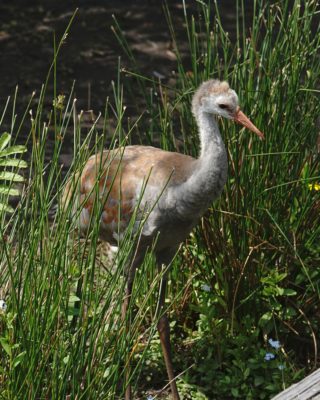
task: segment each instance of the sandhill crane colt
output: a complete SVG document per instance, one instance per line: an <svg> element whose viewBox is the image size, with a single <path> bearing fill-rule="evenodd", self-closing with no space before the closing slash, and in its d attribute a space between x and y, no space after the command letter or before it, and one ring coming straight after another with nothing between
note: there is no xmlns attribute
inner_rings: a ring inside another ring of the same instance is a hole
<svg viewBox="0 0 320 400"><path fill-rule="evenodd" d="M147 250L158 237L154 249L157 266L168 265L177 251L179 244L184 241L212 202L220 195L227 178L227 154L219 130L215 116L220 116L240 123L263 139L263 134L245 115L238 106L238 97L234 90L230 89L228 83L215 80L209 80L201 84L195 93L192 102L192 110L198 126L201 145L200 156L196 159L186 155L145 146L129 146L104 152L89 159L79 179L80 191L80 202L83 206L80 217L80 228L85 231L88 229L91 212L97 193L99 191L99 202L104 202L100 222L100 234L102 239L112 243L117 244L126 228L134 211L139 209L138 218L145 219L137 250L128 272L126 294L121 313L124 318L129 304L136 268L142 261ZM163 311L166 283L166 273L162 279L158 303L159 314L160 318L157 325L173 399L179 399L170 353L169 322ZM125 399L131 400L131 386L127 384ZM97 181L97 165L103 166ZM98 191L95 188L98 184Z"/></svg>

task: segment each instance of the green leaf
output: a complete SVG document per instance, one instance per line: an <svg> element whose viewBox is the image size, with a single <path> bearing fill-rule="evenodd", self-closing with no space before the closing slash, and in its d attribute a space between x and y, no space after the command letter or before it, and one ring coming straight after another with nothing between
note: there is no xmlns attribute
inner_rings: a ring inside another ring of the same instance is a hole
<svg viewBox="0 0 320 400"><path fill-rule="evenodd" d="M285 272L284 273L280 273L276 274L276 278L277 282L279 282L283 280L287 277L288 274Z"/></svg>
<svg viewBox="0 0 320 400"><path fill-rule="evenodd" d="M12 146L2 151L0 151L0 157L4 157L9 155L23 153L27 151L27 150L26 146L20 145L15 145L17 146Z"/></svg>
<svg viewBox="0 0 320 400"><path fill-rule="evenodd" d="M8 196L18 196L20 195L20 191L18 189L10 188L6 186L0 185L0 194L4 194Z"/></svg>
<svg viewBox="0 0 320 400"><path fill-rule="evenodd" d="M244 379L247 379L249 377L250 373L250 369L248 368L246 368L244 372Z"/></svg>
<svg viewBox="0 0 320 400"><path fill-rule="evenodd" d="M5 337L0 337L0 342L3 348L8 355L11 356L11 347L8 341Z"/></svg>
<svg viewBox="0 0 320 400"><path fill-rule="evenodd" d="M68 364L70 357L70 355L67 355L67 356L63 358L63 360L64 364Z"/></svg>
<svg viewBox="0 0 320 400"><path fill-rule="evenodd" d="M289 288L285 288L287 289L284 289L284 295L289 296L294 296L298 293L294 290Z"/></svg>
<svg viewBox="0 0 320 400"><path fill-rule="evenodd" d="M261 316L260 320L259 321L259 325L263 326L263 325L271 320L273 316L272 312L268 312L270 311L267 312Z"/></svg>
<svg viewBox="0 0 320 400"><path fill-rule="evenodd" d="M231 392L234 398L235 396L235 398L239 397L239 392L237 388L231 388Z"/></svg>
<svg viewBox="0 0 320 400"><path fill-rule="evenodd" d="M2 203L0 203L0 213L2 212L6 212L13 213L14 211L14 209L10 206L6 204Z"/></svg>
<svg viewBox="0 0 320 400"><path fill-rule="evenodd" d="M281 296L284 294L284 288L277 286L276 289L277 294Z"/></svg>
<svg viewBox="0 0 320 400"><path fill-rule="evenodd" d="M26 353L26 351L24 351L20 353L14 358L13 363L13 368L17 367L20 364Z"/></svg>
<svg viewBox="0 0 320 400"><path fill-rule="evenodd" d="M10 141L11 139L11 135L8 133L6 132L2 134L0 138L0 152L5 148Z"/></svg>
<svg viewBox="0 0 320 400"><path fill-rule="evenodd" d="M72 303L79 301L80 301L80 298L77 296L73 294L71 294L69 298L69 302Z"/></svg>
<svg viewBox="0 0 320 400"><path fill-rule="evenodd" d="M23 160L17 159L3 159L5 160L0 160L0 166L9 167L27 168L28 166L27 162Z"/></svg>
<svg viewBox="0 0 320 400"><path fill-rule="evenodd" d="M256 376L254 380L254 384L255 386L259 386L265 382L265 378L261 376Z"/></svg>
<svg viewBox="0 0 320 400"><path fill-rule="evenodd" d="M16 182L22 182L24 181L24 177L16 173L12 172L2 171L4 172L0 172L0 180L6 180Z"/></svg>

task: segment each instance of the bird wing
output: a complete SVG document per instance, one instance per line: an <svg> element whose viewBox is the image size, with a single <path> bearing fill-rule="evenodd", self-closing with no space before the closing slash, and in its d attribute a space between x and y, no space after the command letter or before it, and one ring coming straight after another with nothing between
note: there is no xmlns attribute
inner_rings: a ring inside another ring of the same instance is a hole
<svg viewBox="0 0 320 400"><path fill-rule="evenodd" d="M186 180L192 171L194 158L178 153L164 151L153 147L143 146L129 146L103 152L90 157L81 174L76 177L78 184L80 195L79 199L81 208L80 223L81 230L86 231L89 227L92 213L95 208L100 211L100 233L103 238L111 242L118 239L119 234L126 229L135 211L139 209L137 216L139 222L145 214L157 201L166 187L180 184ZM70 200L70 181L67 186L63 201L65 205Z"/></svg>

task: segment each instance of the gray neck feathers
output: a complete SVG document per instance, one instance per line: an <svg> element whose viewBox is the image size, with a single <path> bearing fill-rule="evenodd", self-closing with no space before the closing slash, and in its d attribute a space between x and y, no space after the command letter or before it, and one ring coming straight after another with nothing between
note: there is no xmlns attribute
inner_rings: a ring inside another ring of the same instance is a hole
<svg viewBox="0 0 320 400"><path fill-rule="evenodd" d="M212 114L202 112L197 114L196 118L200 135L201 149L200 157L198 158L194 169L187 180L179 186L171 187L168 193L167 201L173 202L180 216L187 219L193 216L196 217L201 216L206 210L212 201L216 199L220 194L226 182L227 176L227 156L224 144L221 138L217 122Z"/></svg>

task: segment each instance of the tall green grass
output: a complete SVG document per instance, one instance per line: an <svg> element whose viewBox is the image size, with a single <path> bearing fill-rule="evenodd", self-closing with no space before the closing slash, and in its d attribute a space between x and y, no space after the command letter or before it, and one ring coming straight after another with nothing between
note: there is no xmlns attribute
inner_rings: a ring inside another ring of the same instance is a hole
<svg viewBox="0 0 320 400"><path fill-rule="evenodd" d="M124 271L135 250L135 240L130 240L132 222L116 255L110 258L110 249L98 241L99 220L102 204L96 204L89 231L85 237L81 236L78 227L78 217L80 210L76 200L78 193L76 174L81 171L90 155L101 152L105 147L107 140L110 148L125 144L127 140L123 133L130 134L124 127L122 119L123 111L120 86L115 86L114 108L107 104L104 114L97 117L90 129L85 131L82 127L82 113L78 114L72 88L68 97L60 95L57 85L57 65L59 52L68 31L56 47L54 60L37 102L32 101L18 126L30 126L30 132L27 142L29 153L29 165L19 203L13 214L1 219L0 272L0 298L5 301L7 307L0 311L0 392L3 399L75 398L92 399L123 398L125 389L124 380L127 362L131 364L129 377L134 387L141 360L135 360L133 351L145 337L146 344L156 326L149 317L149 325L144 328L145 316L150 310L150 304L156 304L158 287L161 276L151 276L139 310L134 313L130 308L125 322L121 318L121 307L125 291ZM64 147L73 141L74 153L72 165L64 175L59 157ZM51 213L61 201L66 182L71 180L70 204L58 208L52 218ZM145 268L151 269L152 257L148 255L136 280L137 288L143 284ZM112 109L117 122L115 132L109 136L109 113ZM44 106L44 98L51 95L53 100L50 113ZM55 90L49 94L47 87L51 79ZM13 134L18 130L13 116L11 130ZM103 119L102 129L98 132L97 125ZM48 150L48 144L53 139L54 146ZM130 331L126 328L130 317ZM12 106L15 111L16 96ZM137 296L133 296L133 308Z"/></svg>
<svg viewBox="0 0 320 400"><path fill-rule="evenodd" d="M75 179L72 197L77 195L75 173L81 171L90 154L99 153L106 146L114 148L129 141L133 132L145 132L144 142L159 141L163 148L176 150L176 139L180 139L179 151L198 155L198 135L189 107L194 89L206 78L226 79L239 95L241 107L265 134L267 140L261 141L229 122L221 121L221 129L229 152L229 179L221 199L213 205L181 250L173 265L169 283L168 304L171 313L174 347L180 390L184 399L268 398L318 365L319 296L320 202L316 184L320 181L317 118L320 112L319 96L320 44L319 28L316 24L320 11L316 1L254 2L253 21L246 21L245 2L236 1L237 24L235 41L225 32L217 3L198 2L198 12L191 16L183 1L189 59L181 55L169 9L165 9L177 59L175 88L140 74L132 52L115 20L114 31L133 67L122 77L120 64L112 104L107 103L104 111L86 132L82 127L72 89L66 98L61 97L56 83L60 49L65 37L55 47L55 57L38 102L32 101L19 122L15 114L15 97L12 103L11 134L15 135L28 123L31 131L27 143L29 151L29 169L18 205L14 213L1 221L0 268L0 298L7 300L7 310L0 313L0 394L3 399L73 398L82 399L104 399L123 398L126 364L131 363L130 378L138 399L147 391L164 386L166 378L156 336L154 316L160 277L154 271L152 254L148 254L136 277L133 299L126 322L120 316L125 284L123 273L134 251L135 242L129 239L122 242L114 260L110 260L105 247L98 238L100 204L96 204L88 236L81 237L78 230L77 207L70 206L57 212L52 221L49 216L53 206L59 203L66 181ZM136 124L128 127L125 122L123 90L142 99L144 106ZM63 174L59 157L70 137L74 146L74 158L70 169ZM50 162L46 161L48 139L54 137L54 147ZM44 98L49 95L54 99L49 117L44 107ZM280 340L281 348L276 350L267 342L270 338ZM116 130L110 135L110 118L115 121ZM53 93L48 92L47 86L51 79L54 83ZM266 361L265 354L272 352L275 359ZM28 122L30 106L33 110Z"/></svg>

